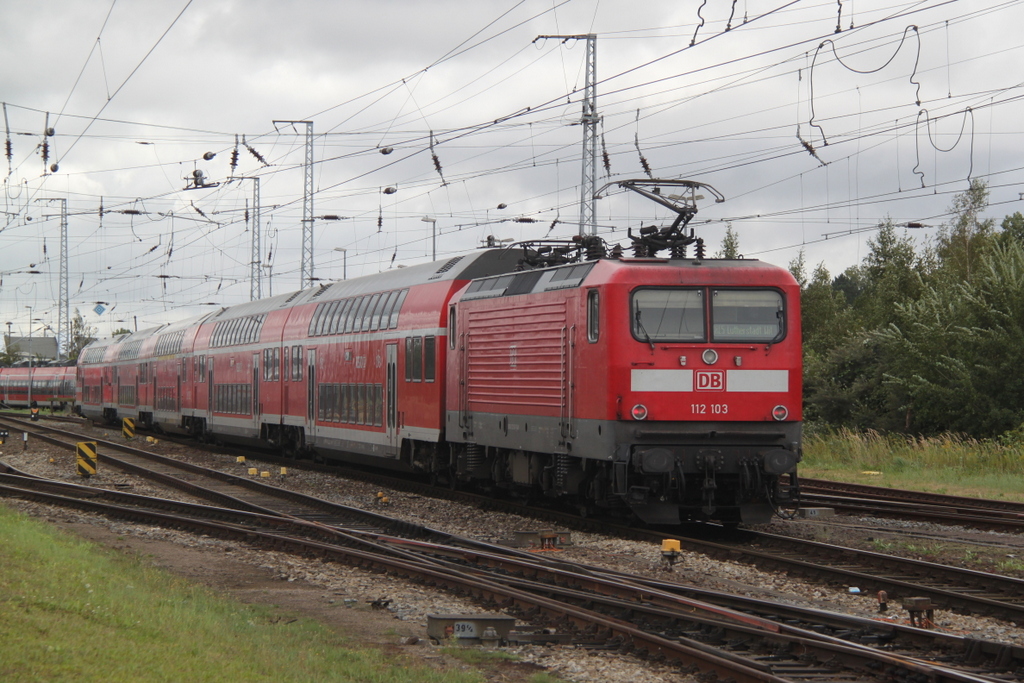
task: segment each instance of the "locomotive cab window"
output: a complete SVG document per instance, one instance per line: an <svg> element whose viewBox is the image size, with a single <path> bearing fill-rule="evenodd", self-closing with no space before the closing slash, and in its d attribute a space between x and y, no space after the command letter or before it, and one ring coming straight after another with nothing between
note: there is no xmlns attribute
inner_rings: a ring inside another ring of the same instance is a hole
<svg viewBox="0 0 1024 683"><path fill-rule="evenodd" d="M587 328L588 342L595 343L599 340L599 291L595 289L589 291L587 297Z"/></svg>
<svg viewBox="0 0 1024 683"><path fill-rule="evenodd" d="M775 290L763 290L743 289L741 290L712 290L711 299L712 331L713 340L719 342L777 342L784 337L784 311L782 294Z"/></svg>
<svg viewBox="0 0 1024 683"><path fill-rule="evenodd" d="M639 341L648 343L659 342L698 342L705 341L704 299L702 290L677 288L667 289L638 289L632 294L631 323L633 336Z"/></svg>
<svg viewBox="0 0 1024 683"><path fill-rule="evenodd" d="M449 342L449 349L455 349L456 339L456 311L455 306L449 306L449 318L447 334Z"/></svg>

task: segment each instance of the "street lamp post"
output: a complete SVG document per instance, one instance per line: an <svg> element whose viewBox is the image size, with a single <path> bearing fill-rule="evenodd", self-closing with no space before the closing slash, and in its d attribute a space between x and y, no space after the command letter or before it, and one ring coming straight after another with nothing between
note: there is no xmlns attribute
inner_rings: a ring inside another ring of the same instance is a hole
<svg viewBox="0 0 1024 683"><path fill-rule="evenodd" d="M28 347L29 362L28 385L28 396L27 398L29 407L31 408L32 402L32 371L33 367L32 350L32 306L25 306L29 311L28 339L29 339Z"/></svg>
<svg viewBox="0 0 1024 683"><path fill-rule="evenodd" d="M343 253L343 280L347 280L347 248L336 247L333 251L338 251Z"/></svg>
<svg viewBox="0 0 1024 683"><path fill-rule="evenodd" d="M436 261L436 218L428 217L426 216L421 219L423 223L424 222L428 222L432 224L432 261Z"/></svg>

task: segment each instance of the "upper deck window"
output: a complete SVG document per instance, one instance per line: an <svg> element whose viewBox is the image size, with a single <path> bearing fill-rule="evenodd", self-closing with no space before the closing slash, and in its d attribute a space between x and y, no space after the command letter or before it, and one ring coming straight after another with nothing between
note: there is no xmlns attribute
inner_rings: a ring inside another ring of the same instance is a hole
<svg viewBox="0 0 1024 683"><path fill-rule="evenodd" d="M631 317L633 334L636 339L646 342L667 341L680 342L697 342L705 340L704 290L694 289L672 288L674 289L641 289L633 292Z"/></svg>
<svg viewBox="0 0 1024 683"><path fill-rule="evenodd" d="M781 340L784 335L783 297L780 291L773 290L734 289L736 290L713 290L711 295L712 335L714 342L775 342Z"/></svg>

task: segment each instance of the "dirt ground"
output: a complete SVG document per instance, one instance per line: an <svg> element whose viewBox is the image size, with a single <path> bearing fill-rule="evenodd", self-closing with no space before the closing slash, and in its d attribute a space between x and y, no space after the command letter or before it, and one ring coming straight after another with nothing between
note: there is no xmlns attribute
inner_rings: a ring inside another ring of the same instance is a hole
<svg viewBox="0 0 1024 683"><path fill-rule="evenodd" d="M501 661L471 667L423 641L423 630L418 624L401 621L388 612L375 610L366 605L340 608L325 600L324 589L301 581L282 581L272 570L234 559L229 554L182 546L171 541L119 535L104 526L47 519L64 530L121 552L143 558L154 566L184 578L209 586L218 593L245 603L270 606L278 610L284 619L300 616L315 620L334 630L354 644L383 649L389 660L425 665L440 670L478 670L485 680L515 683L525 683L543 669L533 664Z"/></svg>

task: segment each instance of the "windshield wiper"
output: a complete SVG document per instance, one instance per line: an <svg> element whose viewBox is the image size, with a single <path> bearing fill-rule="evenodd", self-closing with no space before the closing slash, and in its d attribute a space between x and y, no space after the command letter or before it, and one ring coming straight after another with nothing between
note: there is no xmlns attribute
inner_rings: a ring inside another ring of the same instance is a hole
<svg viewBox="0 0 1024 683"><path fill-rule="evenodd" d="M650 336L645 329L641 319L641 311L638 307L635 314L635 318L637 326L638 331L642 333L645 339L650 346L652 353L655 349L655 346L652 341Z"/></svg>

